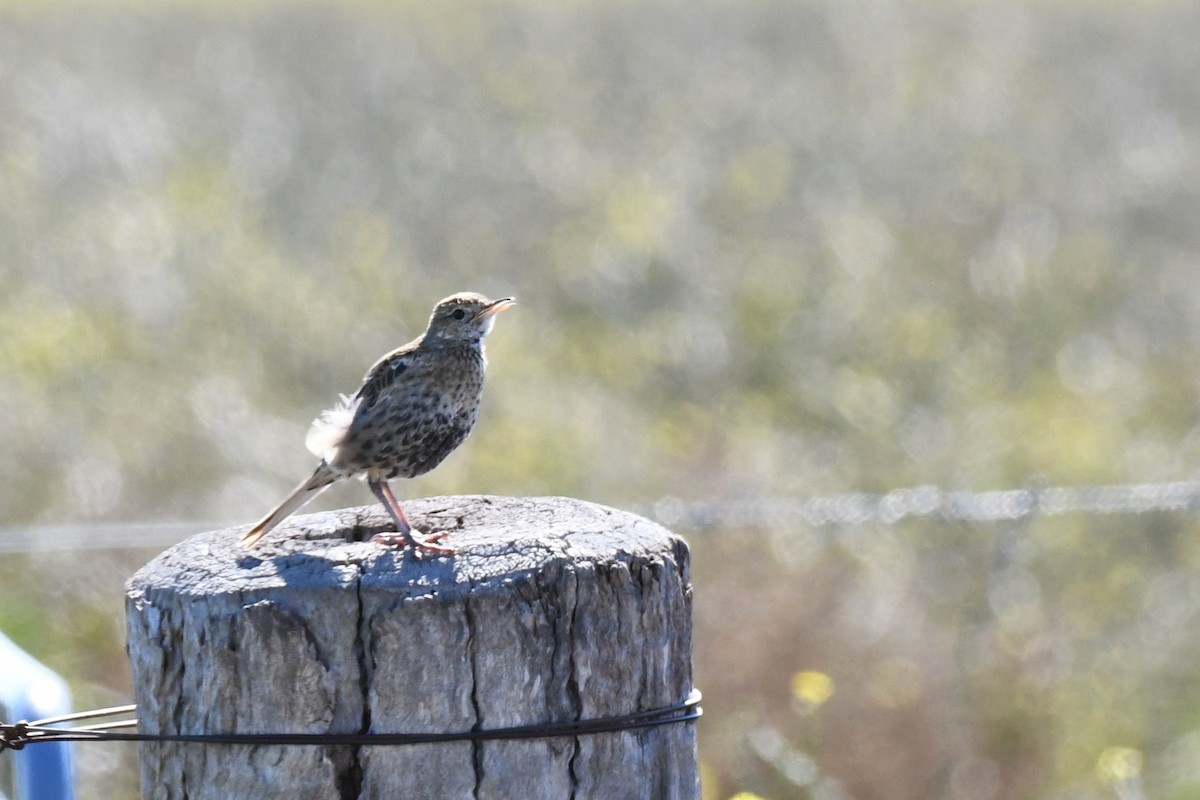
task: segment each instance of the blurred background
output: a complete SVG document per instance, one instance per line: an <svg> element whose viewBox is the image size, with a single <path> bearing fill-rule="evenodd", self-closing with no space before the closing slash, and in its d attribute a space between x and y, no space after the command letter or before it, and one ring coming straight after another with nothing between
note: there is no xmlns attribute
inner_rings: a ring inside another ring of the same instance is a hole
<svg viewBox="0 0 1200 800"><path fill-rule="evenodd" d="M928 486L964 491L1194 480L1200 476L1197 364L1200 342L1200 7L1191 2L942 2L922 0L349 3L274 4L5 3L0 14L0 535L0 630L69 679L78 709L129 701L121 584L164 545L103 532L196 530L256 520L313 467L303 443L309 420L357 384L374 358L420 333L434 300L459 289L520 298L489 340L491 368L480 425L470 441L433 474L396 486L402 498L440 493L563 494L653 513L691 541L694 560L697 685L706 693L700 734L705 800L888 798L1188 798L1200 796L1200 529L1193 511L1037 516L1005 520L834 518L829 524L751 513L698 523L678 509L732 501L751 511L767 501ZM83 798L136 798L133 748L93 743L76 753ZM330 490L310 510L369 502L355 483Z"/></svg>

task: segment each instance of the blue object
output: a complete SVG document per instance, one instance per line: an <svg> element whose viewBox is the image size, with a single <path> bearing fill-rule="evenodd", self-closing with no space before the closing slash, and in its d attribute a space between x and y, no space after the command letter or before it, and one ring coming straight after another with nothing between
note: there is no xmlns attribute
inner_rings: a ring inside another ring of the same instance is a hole
<svg viewBox="0 0 1200 800"><path fill-rule="evenodd" d="M59 676L37 661L0 632L0 720L5 722L32 721L70 713L70 695L66 684ZM18 751L0 752L0 800L74 800L75 795L73 783L70 742L48 742L31 744Z"/></svg>

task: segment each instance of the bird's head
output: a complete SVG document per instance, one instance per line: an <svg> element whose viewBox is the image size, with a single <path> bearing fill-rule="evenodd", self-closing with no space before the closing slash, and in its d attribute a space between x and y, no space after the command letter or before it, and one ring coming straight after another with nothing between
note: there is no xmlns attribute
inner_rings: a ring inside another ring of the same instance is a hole
<svg viewBox="0 0 1200 800"><path fill-rule="evenodd" d="M490 332L496 315L516 305L514 298L503 298L492 301L480 294L465 292L453 295L442 300L436 305L430 317L425 337L450 342L464 342L479 341Z"/></svg>

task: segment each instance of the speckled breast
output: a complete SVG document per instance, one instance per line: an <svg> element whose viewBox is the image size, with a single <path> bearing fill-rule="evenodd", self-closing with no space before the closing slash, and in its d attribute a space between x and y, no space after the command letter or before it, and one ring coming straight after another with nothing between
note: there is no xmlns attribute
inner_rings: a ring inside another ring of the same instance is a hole
<svg viewBox="0 0 1200 800"><path fill-rule="evenodd" d="M473 348L457 348L452 350L437 351L416 363L402 381L398 381L356 420L348 441L355 451L349 461L359 471L366 471L374 479L413 478L434 468L468 437L477 419L484 375L484 360L481 352Z"/></svg>

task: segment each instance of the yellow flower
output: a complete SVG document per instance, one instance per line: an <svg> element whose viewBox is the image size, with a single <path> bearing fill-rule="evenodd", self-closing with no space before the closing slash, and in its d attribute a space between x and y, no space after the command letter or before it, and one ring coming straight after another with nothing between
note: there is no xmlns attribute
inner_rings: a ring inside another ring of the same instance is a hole
<svg viewBox="0 0 1200 800"><path fill-rule="evenodd" d="M791 680L791 688L794 697L808 709L819 707L834 694L835 689L833 680L829 675L818 671L807 670L795 673Z"/></svg>

